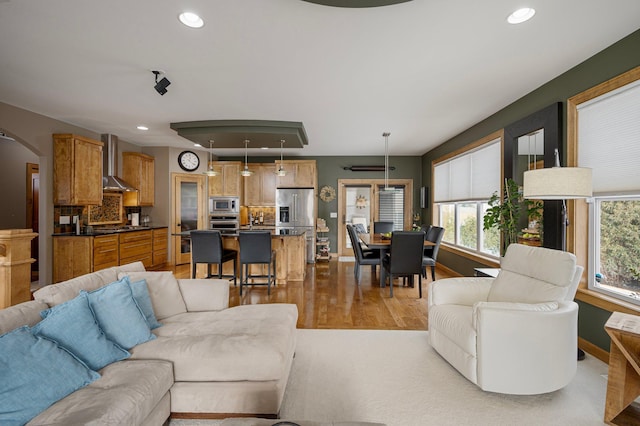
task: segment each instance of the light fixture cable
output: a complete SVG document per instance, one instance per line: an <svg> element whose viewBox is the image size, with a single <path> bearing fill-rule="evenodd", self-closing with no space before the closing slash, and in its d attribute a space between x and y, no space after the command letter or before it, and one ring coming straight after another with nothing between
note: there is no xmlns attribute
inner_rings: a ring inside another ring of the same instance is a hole
<svg viewBox="0 0 640 426"><path fill-rule="evenodd" d="M389 168L388 147L388 137L390 136L390 132L385 132L381 135L385 138L385 168L384 172L385 172L384 178L385 182L385 186L384 190L386 191L390 190L390 189L388 185L388 172Z"/></svg>
<svg viewBox="0 0 640 426"><path fill-rule="evenodd" d="M283 138L282 140L280 140L281 145L280 156L280 162L278 170L275 172L277 176L282 177L282 176L286 176L286 171L283 167L283 148L285 141Z"/></svg>
<svg viewBox="0 0 640 426"><path fill-rule="evenodd" d="M213 159L212 146L214 142L214 140L209 140L209 155L208 168L206 172L204 173L208 176L213 177L218 176L218 172L214 169L213 164L212 165Z"/></svg>
<svg viewBox="0 0 640 426"><path fill-rule="evenodd" d="M246 138L244 142L245 144L245 164L244 169L240 172L241 176L247 177L252 175L254 173L248 169L248 145L250 141Z"/></svg>

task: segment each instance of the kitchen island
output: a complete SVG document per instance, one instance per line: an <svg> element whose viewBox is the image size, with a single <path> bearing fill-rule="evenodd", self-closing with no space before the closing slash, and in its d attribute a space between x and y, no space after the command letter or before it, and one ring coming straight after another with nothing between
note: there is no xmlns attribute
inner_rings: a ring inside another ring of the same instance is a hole
<svg viewBox="0 0 640 426"><path fill-rule="evenodd" d="M305 232L293 232L286 235L276 235L274 229L270 229L272 236L272 249L276 251L276 284L286 284L287 281L303 281L306 273L306 245ZM236 250L240 252L238 237L236 234L223 234L223 247ZM196 276L199 278L206 276L207 268L206 264L198 264L196 272ZM263 274L259 268L264 268L264 273L266 274L267 265L250 265L253 274ZM223 275L232 275L232 262L226 262L223 266ZM236 276L240 278L240 261L238 255ZM217 271L215 264L212 267L212 273L216 275ZM256 227L252 227L252 230L260 230ZM184 236L187 232L179 234Z"/></svg>

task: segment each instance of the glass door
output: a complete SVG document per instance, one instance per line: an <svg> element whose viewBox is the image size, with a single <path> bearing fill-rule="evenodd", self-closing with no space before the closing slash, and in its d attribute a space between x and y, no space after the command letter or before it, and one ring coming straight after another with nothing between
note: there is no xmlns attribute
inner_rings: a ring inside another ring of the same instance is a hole
<svg viewBox="0 0 640 426"><path fill-rule="evenodd" d="M205 176L199 176L180 174L174 174L174 206L173 225L172 223L175 260L175 265L190 263L191 259L191 252L189 231L200 229L206 229L205 200Z"/></svg>
<svg viewBox="0 0 640 426"><path fill-rule="evenodd" d="M347 224L361 226L368 233L372 225L372 219L374 216L372 211L373 185L346 185L341 188L343 192L342 197L344 201L344 212L342 213L344 220L343 228ZM340 239L340 252L342 256L353 256L351 242L345 228L343 232L339 232L342 236Z"/></svg>

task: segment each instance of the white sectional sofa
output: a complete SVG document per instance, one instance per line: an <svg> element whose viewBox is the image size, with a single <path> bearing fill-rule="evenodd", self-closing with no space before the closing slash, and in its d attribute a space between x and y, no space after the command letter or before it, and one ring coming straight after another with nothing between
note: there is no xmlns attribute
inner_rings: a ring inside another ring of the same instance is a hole
<svg viewBox="0 0 640 426"><path fill-rule="evenodd" d="M296 305L284 304L251 305L228 308L229 285L227 280L205 279L176 279L171 272L146 272L141 262L131 264L102 270L61 283L44 287L34 293L35 300L11 307L0 311L0 335L25 325L37 330L41 311L59 305L76 298L81 290L92 292L126 276L130 282L145 280L154 314L161 326L153 329L149 340L128 349L130 356L123 360L111 363L98 371L101 377L53 404L30 421L29 425L75 424L126 425L160 425L170 417L214 418L235 415L278 416L295 350L295 332L298 313ZM96 318L99 314L92 304Z"/></svg>

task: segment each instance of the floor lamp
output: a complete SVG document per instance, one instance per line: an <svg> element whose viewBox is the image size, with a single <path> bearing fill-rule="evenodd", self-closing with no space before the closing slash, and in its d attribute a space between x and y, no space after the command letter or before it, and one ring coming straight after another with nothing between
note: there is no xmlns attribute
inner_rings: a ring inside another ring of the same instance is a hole
<svg viewBox="0 0 640 426"><path fill-rule="evenodd" d="M556 149L554 153L555 159L555 166L551 168L547 168L531 170L524 172L523 187L523 197L527 199L550 200L562 200L562 237L561 241L562 245L562 250L566 252L566 229L569 224L567 214L566 199L574 199L587 198L592 196L592 171L590 168L570 167L560 167L558 150ZM584 352L578 348L578 359L584 359Z"/></svg>

